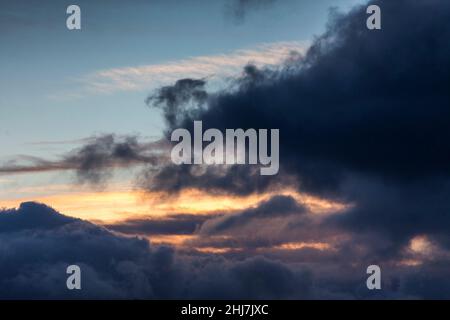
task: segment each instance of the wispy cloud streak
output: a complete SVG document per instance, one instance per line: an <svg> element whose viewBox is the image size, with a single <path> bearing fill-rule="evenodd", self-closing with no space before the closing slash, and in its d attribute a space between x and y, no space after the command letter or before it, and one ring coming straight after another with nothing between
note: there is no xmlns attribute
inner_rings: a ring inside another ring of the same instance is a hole
<svg viewBox="0 0 450 320"><path fill-rule="evenodd" d="M129 167L140 164L156 166L162 161L167 161L166 151L169 145L164 139L158 141L143 143L138 141L138 137L130 136L121 137L110 134L91 138L88 143L80 148L73 150L59 159L55 160L48 160L32 156L22 155L5 164L0 165L0 175L9 174L41 172L68 170L75 170L79 181L97 184L103 181L106 176L110 173L110 170L119 167Z"/></svg>
<svg viewBox="0 0 450 320"><path fill-rule="evenodd" d="M238 75L242 71L242 67L250 63L259 67L272 67L280 64L294 54L304 53L307 48L307 42L291 41L293 42L280 42L260 45L250 49L243 49L234 51L228 54L223 54L193 57L186 59L159 64L154 64L110 69L98 71L84 76L79 79L87 93L112 93L118 91L129 91L146 90L166 84L171 83L181 78L188 77L201 78L208 77L213 80L222 81L228 77Z"/></svg>

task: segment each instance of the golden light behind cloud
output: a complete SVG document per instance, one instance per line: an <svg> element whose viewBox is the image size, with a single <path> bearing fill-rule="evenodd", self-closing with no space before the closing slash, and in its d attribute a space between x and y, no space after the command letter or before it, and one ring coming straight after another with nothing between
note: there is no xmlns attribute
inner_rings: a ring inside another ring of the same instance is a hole
<svg viewBox="0 0 450 320"><path fill-rule="evenodd" d="M255 206L261 201L267 200L274 195L289 195L305 205L315 214L323 214L339 212L345 209L348 205L299 193L288 189L279 191L241 197L226 195L213 195L197 190L187 190L176 196L167 197L159 193L145 193L129 188L122 187L110 188L104 191L96 191L74 192L68 185L53 185L31 190L23 190L34 194L10 199L0 199L0 207L10 208L19 206L21 202L34 201L45 203L64 214L83 219L104 223L112 223L131 218L163 216L175 213L204 214L231 212Z"/></svg>

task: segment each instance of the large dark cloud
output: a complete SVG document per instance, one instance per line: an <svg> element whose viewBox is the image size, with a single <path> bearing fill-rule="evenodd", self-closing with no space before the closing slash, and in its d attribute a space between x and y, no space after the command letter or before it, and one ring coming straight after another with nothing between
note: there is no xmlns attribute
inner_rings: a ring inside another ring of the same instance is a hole
<svg viewBox="0 0 450 320"><path fill-rule="evenodd" d="M152 246L144 239L117 236L106 229L85 221L64 216L45 205L34 203L26 203L16 210L0 211L0 215L15 218L0 218L0 284L2 288L0 297L5 299L30 298L34 299L107 298L120 299L129 298L193 298L224 299L339 298L442 298L449 297L447 285L438 279L448 277L448 268L443 267L443 260L431 261L420 267L383 266L383 290L379 292L368 291L365 287L365 261L338 259L333 256L324 257L323 263L296 262L291 263L267 256L243 257L223 256L203 254L187 255L165 246L159 247ZM80 265L82 272L81 290L66 290L66 267L71 264ZM29 224L28 219L36 222L33 226Z"/></svg>
<svg viewBox="0 0 450 320"><path fill-rule="evenodd" d="M69 223L73 223L79 220L77 219L62 215L51 208L46 206L40 206L32 202L23 202L18 209L5 209L0 212L0 232L4 233L11 232L15 232L24 230L37 228L48 229L59 227Z"/></svg>
<svg viewBox="0 0 450 320"><path fill-rule="evenodd" d="M291 61L278 71L257 69L248 66L234 89L210 95L205 106L191 111L178 125L192 130L193 120L202 120L204 131L208 128L280 128L280 175L273 177L263 177L251 166L232 167L229 171L207 169L203 175L185 166L168 165L153 178L149 189L177 192L185 188L195 187L209 192L218 191L240 194L267 191L276 182L288 183L287 177L293 178L300 191L324 197L346 201L353 205L347 214L332 218L326 223L353 232L375 232L390 241L397 251L415 235L427 234L443 242L448 229L450 202L447 198L450 169L450 116L450 44L447 40L450 36L450 3L443 1L377 1L368 2L379 5L382 12L382 30L370 30L366 29L367 5L355 7L349 14L334 13L331 17L326 32L316 39L304 57Z"/></svg>
<svg viewBox="0 0 450 320"><path fill-rule="evenodd" d="M346 172L356 172L406 182L416 179L445 175L450 172L450 152L447 147L450 131L447 120L450 111L448 107L450 100L447 88L450 81L449 54L450 46L446 40L450 32L446 22L450 14L450 5L441 1L397 1L393 2L373 1L382 7L383 19L383 29L379 31L368 30L365 26L367 16L364 5L345 16L335 15L329 24L328 31L316 40L304 58L300 60L294 71L290 68L266 78L247 76L247 82L235 92L218 94L209 99L208 107L195 114L196 120L202 120L205 128L281 128L281 161L284 168L299 176L305 190L315 192L338 188ZM188 128L192 127L192 117L187 117L182 125ZM417 49L417 43L423 44Z"/></svg>
<svg viewBox="0 0 450 320"><path fill-rule="evenodd" d="M0 211L0 240L2 244L0 252L0 274L1 298L191 298L283 298L306 297L310 294L311 284L309 272L260 257L245 259L240 261L211 256L201 256L193 257L179 255L170 247L150 247L148 240L121 237L113 234L106 229L81 220L66 217L41 204L33 203L26 203L16 210ZM71 291L66 288L66 267L71 264L80 265L82 272L82 289L78 291Z"/></svg>

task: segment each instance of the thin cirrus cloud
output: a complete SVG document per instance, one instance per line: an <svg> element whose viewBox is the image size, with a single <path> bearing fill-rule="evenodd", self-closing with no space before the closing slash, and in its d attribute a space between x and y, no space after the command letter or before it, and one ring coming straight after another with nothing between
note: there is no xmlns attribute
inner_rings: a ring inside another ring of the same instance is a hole
<svg viewBox="0 0 450 320"><path fill-rule="evenodd" d="M181 78L189 77L204 78L208 77L213 82L219 83L223 81L228 77L232 77L241 73L242 67L250 63L259 67L273 67L278 65L293 55L301 54L305 52L308 46L307 42L301 41L288 41L262 44L248 49L239 49L227 54L223 54L199 56L175 61L170 61L165 63L107 69L94 72L83 76L77 79L81 84L81 91L80 96L88 94L99 94L112 93L124 91L131 91L148 90L162 85L171 83ZM71 96L75 96L72 91Z"/></svg>

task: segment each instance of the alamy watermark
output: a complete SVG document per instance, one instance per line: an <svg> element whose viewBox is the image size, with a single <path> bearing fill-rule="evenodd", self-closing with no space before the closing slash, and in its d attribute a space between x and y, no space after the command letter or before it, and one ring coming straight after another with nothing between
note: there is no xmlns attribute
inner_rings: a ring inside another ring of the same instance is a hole
<svg viewBox="0 0 450 320"><path fill-rule="evenodd" d="M369 290L375 290L373 289L380 290L381 288L381 268L377 265L370 265L369 267L368 265L366 272L370 275L367 279L366 281L366 285Z"/></svg>
<svg viewBox="0 0 450 320"><path fill-rule="evenodd" d="M67 289L72 290L81 290L81 268L77 265L69 265L66 270L66 272L69 276L66 281L66 283Z"/></svg>
<svg viewBox="0 0 450 320"><path fill-rule="evenodd" d="M240 164L261 164L260 175L274 175L278 173L279 167L279 129L259 129L258 131L254 129L226 129L224 134L220 130L213 128L207 129L204 133L202 127L202 121L194 121L193 139L189 130L182 128L175 129L171 135L171 142L178 142L172 149L171 154L171 158L174 163L178 165L183 164L204 164L208 165L217 164L225 164L229 165ZM204 142L209 142L205 147Z"/></svg>
<svg viewBox="0 0 450 320"><path fill-rule="evenodd" d="M66 22L66 26L68 30L80 30L81 28L81 8L77 5L72 4L74 5L67 6L66 13L71 15L67 17Z"/></svg>

